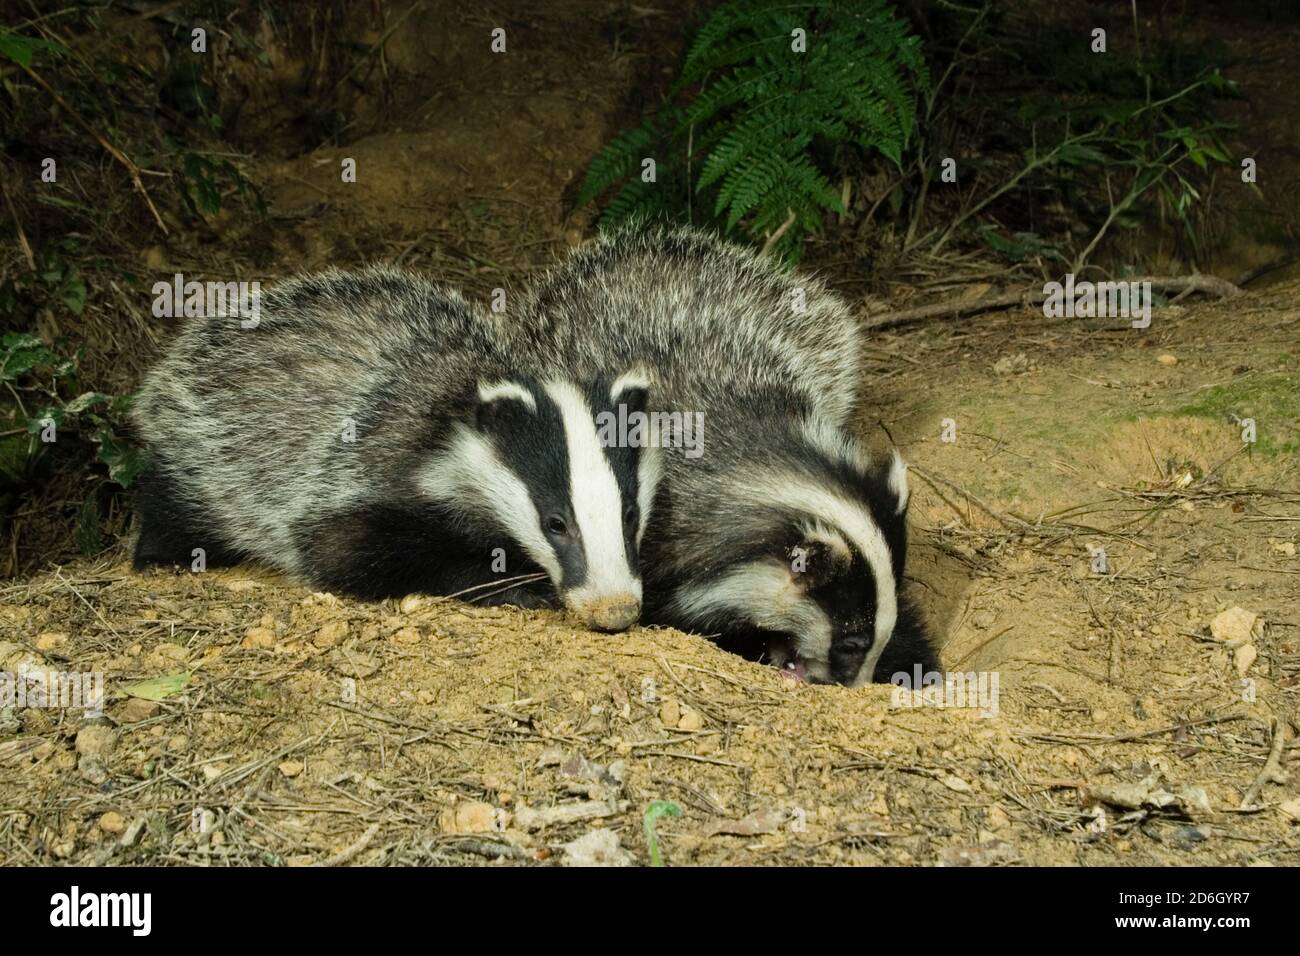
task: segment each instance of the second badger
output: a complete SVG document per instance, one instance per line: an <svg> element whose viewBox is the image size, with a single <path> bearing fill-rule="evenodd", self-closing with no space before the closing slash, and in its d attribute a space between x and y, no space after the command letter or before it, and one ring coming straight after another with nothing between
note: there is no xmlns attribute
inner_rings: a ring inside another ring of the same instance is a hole
<svg viewBox="0 0 1300 956"><path fill-rule="evenodd" d="M418 592L529 606L562 603L590 627L619 631L637 620L642 597L637 548L656 474L654 449L602 448L594 423L601 410L645 407L647 383L637 371L575 378L505 345L493 316L468 304L458 294L396 269L374 268L356 273L329 272L290 279L262 297L258 323L220 316L191 322L147 378L133 415L153 457L138 497L140 527L135 564L190 563L198 548L212 566L253 558L320 588L372 599Z"/></svg>
<svg viewBox="0 0 1300 956"><path fill-rule="evenodd" d="M765 657L799 679L857 685L921 665L927 672L938 665L920 615L904 593L908 493L905 465L897 455L872 462L843 431L858 396L860 332L850 310L817 280L783 274L766 259L700 233L681 229L616 232L580 248L535 287L523 312L521 340L588 367L644 361L655 373L650 420L692 415L703 418L708 437L692 456L664 451L664 476L643 545L647 621L717 635L721 645L750 657Z"/></svg>

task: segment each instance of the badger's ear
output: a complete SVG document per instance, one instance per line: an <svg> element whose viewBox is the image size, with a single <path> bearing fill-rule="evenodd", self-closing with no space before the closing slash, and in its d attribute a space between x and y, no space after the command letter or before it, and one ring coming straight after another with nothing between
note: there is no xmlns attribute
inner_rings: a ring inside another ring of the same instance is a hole
<svg viewBox="0 0 1300 956"><path fill-rule="evenodd" d="M787 560L792 582L803 591L811 591L837 580L851 569L852 555L847 545L838 535L817 530L805 530L787 552Z"/></svg>
<svg viewBox="0 0 1300 956"><path fill-rule="evenodd" d="M610 389L610 402L613 407L626 405L629 413L645 410L648 400L648 394L652 384L652 377L643 366L637 365L626 371L615 380Z"/></svg>
<svg viewBox="0 0 1300 956"><path fill-rule="evenodd" d="M524 417L536 415L537 409L535 397L522 385L512 381L479 382L476 402L472 402L470 420L474 427L481 431L488 431Z"/></svg>
<svg viewBox="0 0 1300 956"><path fill-rule="evenodd" d="M883 469L885 487L894 502L894 515L904 515L907 510L910 494L907 473L907 466L896 448Z"/></svg>
<svg viewBox="0 0 1300 956"><path fill-rule="evenodd" d="M878 487L881 500L876 512L877 519L886 541L890 555L896 580L902 579L906 561L907 541L907 513L910 495L906 464L896 449L891 456L878 464Z"/></svg>

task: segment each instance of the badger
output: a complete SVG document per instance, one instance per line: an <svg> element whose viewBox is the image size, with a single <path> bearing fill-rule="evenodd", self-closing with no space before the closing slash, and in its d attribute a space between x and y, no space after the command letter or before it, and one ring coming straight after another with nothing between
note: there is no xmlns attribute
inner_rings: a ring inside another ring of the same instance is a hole
<svg viewBox="0 0 1300 956"><path fill-rule="evenodd" d="M622 631L637 620L643 599L637 552L657 478L655 450L601 445L596 416L616 408L644 409L649 381L640 367L573 377L563 362L508 343L497 315L469 304L458 292L393 268L373 267L356 273L333 271L290 278L262 295L257 317L214 316L188 325L146 378L133 409L133 420L150 451L151 463L139 487L135 565L261 562L313 587L373 600L415 593L461 596L484 603L566 607L590 628Z"/></svg>
<svg viewBox="0 0 1300 956"><path fill-rule="evenodd" d="M645 588L644 621L712 635L724 648L775 664L796 680L857 686L921 664L926 671L937 668L936 656L919 611L904 593L908 489L906 465L898 454L874 461L844 432L859 397L860 331L847 306L816 279L785 274L768 260L692 229L632 228L606 235L578 249L532 287L515 332L538 348L593 368L639 363L656 376L647 416L652 425L696 413L705 427L702 454L690 455L662 447L662 472L641 551ZM651 444L668 442L652 429Z"/></svg>

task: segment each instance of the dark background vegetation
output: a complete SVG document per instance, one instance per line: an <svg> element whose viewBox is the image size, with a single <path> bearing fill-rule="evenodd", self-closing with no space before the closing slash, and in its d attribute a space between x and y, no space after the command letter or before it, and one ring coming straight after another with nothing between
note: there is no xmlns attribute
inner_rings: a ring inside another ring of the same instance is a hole
<svg viewBox="0 0 1300 956"><path fill-rule="evenodd" d="M1017 288L1071 271L1095 278L1208 271L1249 285L1293 273L1300 203L1288 184L1300 176L1300 12L1292 2L945 2L775 3L609 2L465 5L440 1L290 4L251 0L40 2L0 2L0 333L0 576L111 547L129 527L129 487L143 462L126 422L130 393L172 328L150 313L152 283L182 271L187 278L268 281L291 270L384 259L432 272L477 294L521 283L600 223L651 215L706 225L823 272L848 297L903 306L977 287ZM809 56L785 56L792 23L810 28ZM340 158L358 159L359 183L339 183ZM1241 158L1257 160L1260 184L1241 182ZM637 178L643 156L657 158L657 182ZM958 161L956 185L937 178L944 157ZM1107 29L1108 53L1090 52L1090 31ZM507 55L490 53L491 30L506 30ZM44 158L58 161L57 183L40 181ZM207 31L207 53L190 51L194 27ZM56 423L58 442L39 441L40 422Z"/></svg>

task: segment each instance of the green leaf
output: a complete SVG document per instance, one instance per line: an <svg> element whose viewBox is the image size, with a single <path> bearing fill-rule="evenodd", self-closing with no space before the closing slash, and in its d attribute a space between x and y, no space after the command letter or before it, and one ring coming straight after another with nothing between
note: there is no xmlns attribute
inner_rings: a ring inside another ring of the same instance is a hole
<svg viewBox="0 0 1300 956"><path fill-rule="evenodd" d="M1068 142L1061 145L1057 152L1057 161L1068 165L1105 165L1108 161L1108 157L1102 152L1096 148L1083 143Z"/></svg>
<svg viewBox="0 0 1300 956"><path fill-rule="evenodd" d="M142 450L119 439L108 429L101 429L94 434L93 438L99 444L98 460L107 465L110 479L123 488L129 488L143 471L147 463L147 459Z"/></svg>
<svg viewBox="0 0 1300 956"><path fill-rule="evenodd" d="M655 826L656 820L665 815L673 817L681 816L682 812L681 807L676 803L665 801L652 801L644 812L643 821L643 826L650 854L652 867L663 867Z"/></svg>
<svg viewBox="0 0 1300 956"><path fill-rule="evenodd" d="M43 39L23 36L6 29L0 28L0 55L24 67L30 66L35 52L41 50L53 52L58 52L64 49L61 45Z"/></svg>
<svg viewBox="0 0 1300 956"><path fill-rule="evenodd" d="M87 392L64 404L64 411L71 415L77 415L98 404L112 401L111 396L97 392Z"/></svg>
<svg viewBox="0 0 1300 956"><path fill-rule="evenodd" d="M640 126L622 133L591 161L576 203L581 207L621 183L601 218L602 227L650 215L733 231L742 225L757 241L770 234L794 212L794 222L775 247L780 256L797 257L805 235L821 229L826 211L842 212L838 190L829 185L842 179L844 154L884 157L900 169L916 123L916 104L931 85L918 39L888 0L819 0L791 5L787 0L723 0L696 31L664 108ZM647 185L634 175L644 154L657 158L659 182ZM808 50L793 54L790 33L796 27L807 30Z"/></svg>
<svg viewBox="0 0 1300 956"><path fill-rule="evenodd" d="M74 269L67 275L60 288L59 295L64 304L74 313L78 315L82 314L86 302L87 294L85 283L79 271Z"/></svg>
<svg viewBox="0 0 1300 956"><path fill-rule="evenodd" d="M61 360L37 336L22 334L7 334L0 341L5 350L0 360L0 381L12 382L25 373L35 368L56 366Z"/></svg>
<svg viewBox="0 0 1300 956"><path fill-rule="evenodd" d="M621 134L608 144L590 164L575 204L579 208L586 205L610 187L639 171L641 161L655 152L656 124L652 121Z"/></svg>
<svg viewBox="0 0 1300 956"><path fill-rule="evenodd" d="M27 431L32 434L39 434L47 427L47 423L52 422L57 430L61 427L65 419L65 413L63 408L51 406L41 411L29 419L27 426Z"/></svg>
<svg viewBox="0 0 1300 956"><path fill-rule="evenodd" d="M115 419L125 418L133 404L137 393L129 393L121 395L115 396L111 398L108 411L110 416Z"/></svg>

